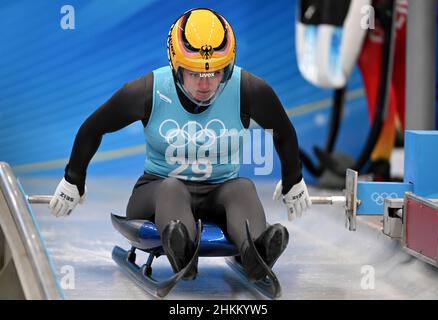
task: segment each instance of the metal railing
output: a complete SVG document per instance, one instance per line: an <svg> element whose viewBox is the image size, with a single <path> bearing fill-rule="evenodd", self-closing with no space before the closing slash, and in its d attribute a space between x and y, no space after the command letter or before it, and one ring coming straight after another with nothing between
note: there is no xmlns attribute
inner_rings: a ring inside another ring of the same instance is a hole
<svg viewBox="0 0 438 320"><path fill-rule="evenodd" d="M7 244L9 247L25 299L63 299L63 292L59 285L56 274L47 251L28 201L26 196L23 191L10 166L4 162L0 162L0 226ZM0 267L0 277L1 275L1 265Z"/></svg>

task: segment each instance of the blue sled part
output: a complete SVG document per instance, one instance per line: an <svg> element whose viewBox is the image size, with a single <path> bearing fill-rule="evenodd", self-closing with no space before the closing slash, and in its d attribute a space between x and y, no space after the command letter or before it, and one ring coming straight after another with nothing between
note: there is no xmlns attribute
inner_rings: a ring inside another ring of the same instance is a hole
<svg viewBox="0 0 438 320"><path fill-rule="evenodd" d="M141 250L149 252L153 251L158 252L162 251L162 247L160 234L155 224L151 220L130 219L112 214L111 215L112 225L124 236L131 242L133 246ZM201 237L199 256L219 257L230 256L235 256L239 254L236 246L227 239L220 227L213 223L203 223Z"/></svg>

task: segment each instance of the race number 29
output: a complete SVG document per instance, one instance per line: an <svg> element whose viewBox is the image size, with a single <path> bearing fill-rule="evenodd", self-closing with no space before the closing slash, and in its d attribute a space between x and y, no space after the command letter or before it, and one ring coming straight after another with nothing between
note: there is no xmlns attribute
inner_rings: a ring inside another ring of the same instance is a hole
<svg viewBox="0 0 438 320"><path fill-rule="evenodd" d="M199 159L192 163L181 163L177 168L170 172L169 176L186 180L198 181L202 181L206 180L211 176L213 168L211 162L207 159ZM189 168L190 167L193 173L203 175L199 176L188 177L185 175L180 174Z"/></svg>

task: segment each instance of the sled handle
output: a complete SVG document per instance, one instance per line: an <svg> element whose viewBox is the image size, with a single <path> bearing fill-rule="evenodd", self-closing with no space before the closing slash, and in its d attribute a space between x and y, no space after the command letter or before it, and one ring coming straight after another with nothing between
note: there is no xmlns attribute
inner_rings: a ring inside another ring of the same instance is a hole
<svg viewBox="0 0 438 320"><path fill-rule="evenodd" d="M346 197L344 196L311 196L310 199L311 200L313 205L345 205L346 203Z"/></svg>
<svg viewBox="0 0 438 320"><path fill-rule="evenodd" d="M50 195L36 195L32 196L26 195L26 198L29 203L34 204L49 204L52 198L52 196Z"/></svg>

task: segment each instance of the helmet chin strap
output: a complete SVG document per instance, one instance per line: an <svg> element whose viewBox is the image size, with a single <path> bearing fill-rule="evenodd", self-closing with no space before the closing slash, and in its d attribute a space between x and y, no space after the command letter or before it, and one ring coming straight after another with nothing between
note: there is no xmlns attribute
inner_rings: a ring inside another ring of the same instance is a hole
<svg viewBox="0 0 438 320"><path fill-rule="evenodd" d="M189 100L195 105L196 105L195 110L200 108L201 107L206 107L210 105L211 105L221 92L218 92L218 90L223 91L219 88L217 89L214 95L211 96L208 100L204 101L199 101L194 97L191 95L189 91L185 88L184 89L184 85L177 81L176 85L180 91L184 94L185 97Z"/></svg>
<svg viewBox="0 0 438 320"><path fill-rule="evenodd" d="M196 105L194 111L194 113L197 113L195 114L199 113L200 105Z"/></svg>

